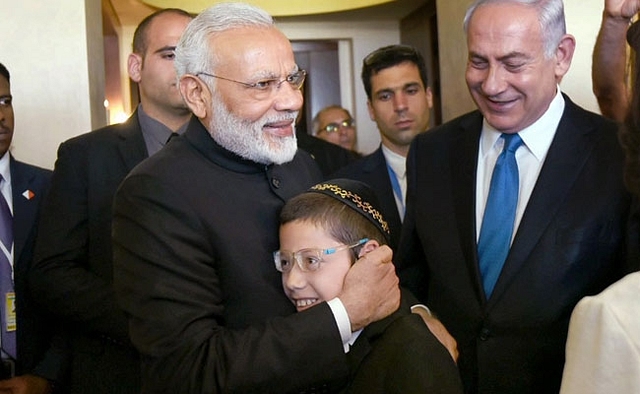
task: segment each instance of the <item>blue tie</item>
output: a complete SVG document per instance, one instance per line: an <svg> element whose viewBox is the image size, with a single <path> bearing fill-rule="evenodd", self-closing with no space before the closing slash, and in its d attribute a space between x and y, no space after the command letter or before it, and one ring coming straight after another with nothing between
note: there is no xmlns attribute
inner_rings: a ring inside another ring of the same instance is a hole
<svg viewBox="0 0 640 394"><path fill-rule="evenodd" d="M12 274L12 268L8 258L2 250L0 250L0 296L2 299L0 300L1 324L1 345L3 352L15 359L16 355L15 320L15 301ZM3 195L0 192L0 241L4 244L6 249L11 252L13 241L13 218L9 207ZM12 312L7 310L8 307L13 308ZM2 176L0 176L0 183L3 182Z"/></svg>
<svg viewBox="0 0 640 394"><path fill-rule="evenodd" d="M514 223L519 191L519 176L517 163L515 157L515 152L523 143L518 134L503 134L504 147L496 162L492 175L490 187L483 218L478 245L479 266L482 277L486 298L490 297L509 252Z"/></svg>

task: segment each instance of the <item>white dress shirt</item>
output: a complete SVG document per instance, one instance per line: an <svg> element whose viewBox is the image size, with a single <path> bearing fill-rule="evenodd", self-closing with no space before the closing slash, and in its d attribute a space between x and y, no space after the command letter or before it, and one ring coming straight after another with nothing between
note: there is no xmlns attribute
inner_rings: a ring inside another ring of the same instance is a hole
<svg viewBox="0 0 640 394"><path fill-rule="evenodd" d="M11 183L10 160L10 155L7 151L0 159L0 173L3 179L0 183L0 191L5 199L13 216L12 191ZM11 250L7 250L3 243L0 241L0 248L7 258L13 267L13 245L11 246Z"/></svg>
<svg viewBox="0 0 640 394"><path fill-rule="evenodd" d="M534 123L518 133L524 143L516 152L516 157L519 173L519 193L512 236L513 240L536 182L553 139L564 110L565 102L558 86L556 95L546 112ZM479 237L487 198L489 191L493 169L504 144L504 140L499 137L503 134L491 126L484 120L480 140L477 168L476 189L476 242Z"/></svg>
<svg viewBox="0 0 640 394"><path fill-rule="evenodd" d="M406 169L406 157L398 154L392 151L384 145L381 145L382 152L385 158L387 164L391 169L395 175L400 187L402 196L398 196L394 190L394 194L396 205L402 222L405 212L406 192L407 188Z"/></svg>

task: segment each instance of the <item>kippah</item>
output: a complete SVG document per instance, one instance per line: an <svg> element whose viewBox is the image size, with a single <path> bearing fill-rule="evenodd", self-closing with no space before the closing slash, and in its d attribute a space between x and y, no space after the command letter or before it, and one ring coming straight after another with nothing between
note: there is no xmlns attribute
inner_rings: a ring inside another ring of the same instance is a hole
<svg viewBox="0 0 640 394"><path fill-rule="evenodd" d="M311 192L320 193L331 197L343 203L362 215L376 226L386 238L389 243L390 232L388 225L379 209L380 204L373 191L366 183L354 180L340 178L326 181L313 186L306 192Z"/></svg>

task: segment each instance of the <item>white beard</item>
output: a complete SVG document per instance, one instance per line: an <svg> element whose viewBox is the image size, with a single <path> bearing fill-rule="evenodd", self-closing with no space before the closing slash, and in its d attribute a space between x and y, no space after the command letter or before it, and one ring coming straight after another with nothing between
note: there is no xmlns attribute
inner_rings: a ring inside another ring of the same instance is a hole
<svg viewBox="0 0 640 394"><path fill-rule="evenodd" d="M209 126L209 132L214 140L220 145L226 149L245 159L266 165L273 164L282 164L293 160L297 149L297 141L294 128L293 136L278 138L270 138L263 131L263 126L269 123L290 120L294 123L297 116L297 111L274 117L264 117L254 122L240 118L227 109L220 97L214 97L213 112Z"/></svg>

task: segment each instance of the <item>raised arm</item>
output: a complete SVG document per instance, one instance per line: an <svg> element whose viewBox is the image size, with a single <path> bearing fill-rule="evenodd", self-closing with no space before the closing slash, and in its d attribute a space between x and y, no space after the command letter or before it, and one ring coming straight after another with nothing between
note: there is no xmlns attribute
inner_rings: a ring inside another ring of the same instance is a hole
<svg viewBox="0 0 640 394"><path fill-rule="evenodd" d="M593 90L603 115L619 122L623 121L629 108L630 95L627 88L626 81L627 48L626 43L626 33L631 19L640 9L640 0L606 0L600 29L593 52L592 75Z"/></svg>

